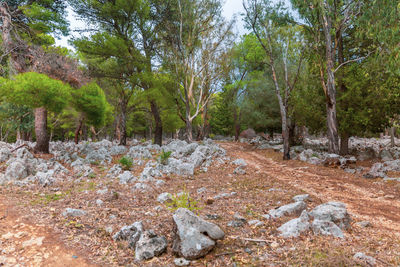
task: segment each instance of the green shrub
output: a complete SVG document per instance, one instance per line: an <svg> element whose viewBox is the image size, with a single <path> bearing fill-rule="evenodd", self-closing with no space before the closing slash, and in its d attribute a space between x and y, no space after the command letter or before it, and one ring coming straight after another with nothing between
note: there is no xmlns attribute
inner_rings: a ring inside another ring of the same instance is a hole
<svg viewBox="0 0 400 267"><path fill-rule="evenodd" d="M132 158L125 156L123 157L119 160L119 163L123 166L121 167L125 170L129 170L132 167L133 163L133 162Z"/></svg>
<svg viewBox="0 0 400 267"><path fill-rule="evenodd" d="M171 196L171 200L170 200L166 203L167 209L171 211L172 212L176 211L179 208L185 208L194 212L202 209L198 206L198 202L192 198L191 198L189 193L188 193L185 188L181 193L175 194Z"/></svg>
<svg viewBox="0 0 400 267"><path fill-rule="evenodd" d="M169 157L170 157L172 152L170 151L165 152L164 150L163 150L160 155L159 160L161 164L166 165L168 162Z"/></svg>

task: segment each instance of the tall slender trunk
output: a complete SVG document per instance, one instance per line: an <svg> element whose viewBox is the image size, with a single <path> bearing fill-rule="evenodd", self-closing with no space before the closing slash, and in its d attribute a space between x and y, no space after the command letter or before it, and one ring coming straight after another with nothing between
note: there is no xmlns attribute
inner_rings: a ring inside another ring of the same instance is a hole
<svg viewBox="0 0 400 267"><path fill-rule="evenodd" d="M349 134L345 133L342 133L340 137L340 155L344 156L349 154Z"/></svg>
<svg viewBox="0 0 400 267"><path fill-rule="evenodd" d="M155 102L156 101L152 101L150 102L151 110L155 123L154 142L154 143L160 145L158 146L162 146L162 137L163 133L161 116L160 115L159 108Z"/></svg>
<svg viewBox="0 0 400 267"><path fill-rule="evenodd" d="M35 123L36 145L34 149L35 153L49 153L49 139L47 131L47 112L46 108L42 107L34 109Z"/></svg>
<svg viewBox="0 0 400 267"><path fill-rule="evenodd" d="M391 147L394 147L395 145L395 127L392 126L390 129L391 145Z"/></svg>
<svg viewBox="0 0 400 267"><path fill-rule="evenodd" d="M325 37L326 55L327 66L326 67L327 76L326 93L325 91L327 101L326 105L327 111L327 121L328 149L329 153L339 154L339 145L338 128L336 106L336 88L335 84L334 61L334 56L335 56L332 39L331 33L332 27L332 23L329 17L327 17L326 11L322 12L324 33Z"/></svg>
<svg viewBox="0 0 400 267"><path fill-rule="evenodd" d="M186 139L190 144L193 140L192 127L192 121L188 119L186 121Z"/></svg>
<svg viewBox="0 0 400 267"><path fill-rule="evenodd" d="M13 40L11 36L12 26L11 14L9 13L9 9L7 4L4 0L0 4L0 14L2 22L1 30L2 32L2 41L3 51L4 55L8 55L13 49ZM13 58L11 54L10 53L8 69L9 67L9 75L10 77L16 74L16 63Z"/></svg>
<svg viewBox="0 0 400 267"><path fill-rule="evenodd" d="M120 122L120 134L119 145L124 145L124 147L127 143L127 133L126 129L127 113L127 104L125 101L121 101L120 103L121 107Z"/></svg>
<svg viewBox="0 0 400 267"><path fill-rule="evenodd" d="M82 128L83 122L83 117L82 115L79 119L75 132L74 140L75 144L78 144L79 140L79 135Z"/></svg>

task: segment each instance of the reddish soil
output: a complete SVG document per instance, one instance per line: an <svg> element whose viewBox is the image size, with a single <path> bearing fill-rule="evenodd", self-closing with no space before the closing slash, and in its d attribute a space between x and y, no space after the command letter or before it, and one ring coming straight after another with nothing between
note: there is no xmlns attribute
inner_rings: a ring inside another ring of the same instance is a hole
<svg viewBox="0 0 400 267"><path fill-rule="evenodd" d="M234 166L230 164L215 164L205 173L199 171L190 179L174 176L164 177L165 185L145 193L132 191L132 185L120 185L116 180L104 178L107 167L95 165L96 175L78 182L65 181L56 185L57 189L43 188L36 185L22 188L14 186L0 187L1 215L8 211L0 221L0 240L1 248L14 246L15 250L0 254L0 261L2 256L13 258L18 263L25 263L39 252L41 261L35 266L90 266L84 261L101 266L173 266L174 257L171 251L172 231L171 213L166 206L156 201L158 194L164 192L177 193L185 189L198 204L200 216L204 217L208 214L219 215L220 219L212 221L222 227L227 237L218 243L216 248L204 258L192 262L191 266L235 266L369 266L364 263L353 261L353 255L357 252L362 252L375 258L378 266L398 266L400 262L400 183L371 180L347 173L340 169L316 166L297 161L281 161L281 154L270 150L256 150L250 145L234 143L221 143L231 159L244 158L248 164L245 175L233 175ZM285 239L279 237L276 230L280 225L295 217L287 217L275 220L266 220L261 216L271 209L291 202L293 195L309 193L311 198L307 203L309 209L328 201L340 201L346 204L353 220L351 229L345 232L345 239L314 235L309 231L297 238ZM166 236L169 242L168 252L159 257L142 263L134 262L134 251L128 248L126 243L114 242L105 228L111 226L114 234L121 227L139 220L143 221L145 228ZM248 220L258 219L264 222L264 226L258 227L246 225L236 228L226 226L237 211ZM84 209L89 215L72 220L64 218L61 214L66 207ZM21 243L32 238L43 237L43 245L21 250ZM231 196L211 201L216 194L237 192ZM365 228L360 227L355 223L369 220L373 226ZM104 196L95 192L106 187L108 191ZM141 172L143 166L132 169L135 176ZM10 240L1 237L10 232L14 234ZM103 200L104 204L100 206L95 205L96 198ZM14 235L22 231L27 233L20 239ZM196 191L204 186L207 190L201 194ZM155 210L156 205L163 208L159 211Z"/></svg>

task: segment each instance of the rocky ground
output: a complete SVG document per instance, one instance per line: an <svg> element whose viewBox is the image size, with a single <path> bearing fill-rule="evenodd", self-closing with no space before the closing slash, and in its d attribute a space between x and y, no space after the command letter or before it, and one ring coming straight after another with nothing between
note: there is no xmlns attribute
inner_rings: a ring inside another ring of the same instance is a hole
<svg viewBox="0 0 400 267"><path fill-rule="evenodd" d="M0 153L1 168L0 207L0 265L11 266L142 266L285 266L400 266L400 183L392 180L363 178L374 162L370 160L351 159L345 164L353 169L364 168L363 171L351 173L341 164L316 165L300 160L282 162L278 147L261 150L250 144L227 142L215 143L209 140L199 144L189 144L175 140L161 148L147 143L134 142L125 148L106 141L75 145L71 143L51 143L51 155L37 156L28 151L32 143L13 151L18 145L1 144ZM197 204L195 214L185 209L171 210L170 201L188 193ZM118 163L123 154L133 158L133 166L125 171ZM171 151L170 159L162 162L159 157L162 152ZM267 145L279 146L278 142Z"/></svg>

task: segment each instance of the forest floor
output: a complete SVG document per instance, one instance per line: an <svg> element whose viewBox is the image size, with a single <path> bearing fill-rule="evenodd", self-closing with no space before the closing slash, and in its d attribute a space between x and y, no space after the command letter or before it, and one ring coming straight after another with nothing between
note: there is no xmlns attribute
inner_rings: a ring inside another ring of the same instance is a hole
<svg viewBox="0 0 400 267"><path fill-rule="evenodd" d="M192 262L191 266L240 266L369 266L352 259L355 253L362 252L375 258L378 266L400 266L400 183L366 179L357 174L349 174L338 168L317 166L294 160L282 162L281 154L270 150L255 150L252 145L221 142L221 146L227 150L227 155L233 159L242 158L248 163L245 175L233 175L234 166L229 163L210 167L207 173L198 172L190 179L175 176L165 177L166 184L147 193L133 192L130 187L105 178L107 168L96 166L96 176L77 183L72 181L57 184L57 188L44 188L37 186L25 188L13 186L0 187L0 266L107 266L173 266L173 256L171 251L172 219L171 212L163 206L161 210L153 209L161 204L155 199L162 192L178 193L185 188L201 207L198 212L200 216L219 215L219 219L211 221L221 226L226 235L224 240L218 242L216 248L206 257ZM351 229L346 231L343 239L314 235L311 231L296 238L280 238L276 229L294 216L271 220L261 217L271 209L290 203L293 196L308 193L311 199L307 201L308 209L329 201L339 201L345 203L352 219ZM134 251L128 248L127 244L113 241L106 228L111 226L115 234L121 227L142 220L146 229L152 229L158 234L165 235L169 241L168 251L159 257L143 263L134 262ZM256 219L264 222L264 226L257 227L246 224L242 227L228 227L227 222L231 221L236 211L249 221ZM64 218L61 214L67 207L84 209L89 215L72 220ZM355 223L368 220L372 227L360 227ZM238 193L222 198L213 198L220 193ZM99 195L96 190L108 188L106 195ZM94 203L100 198L104 203L100 206ZM142 172L139 168L134 170L134 174ZM207 189L203 192L196 191L203 187Z"/></svg>

